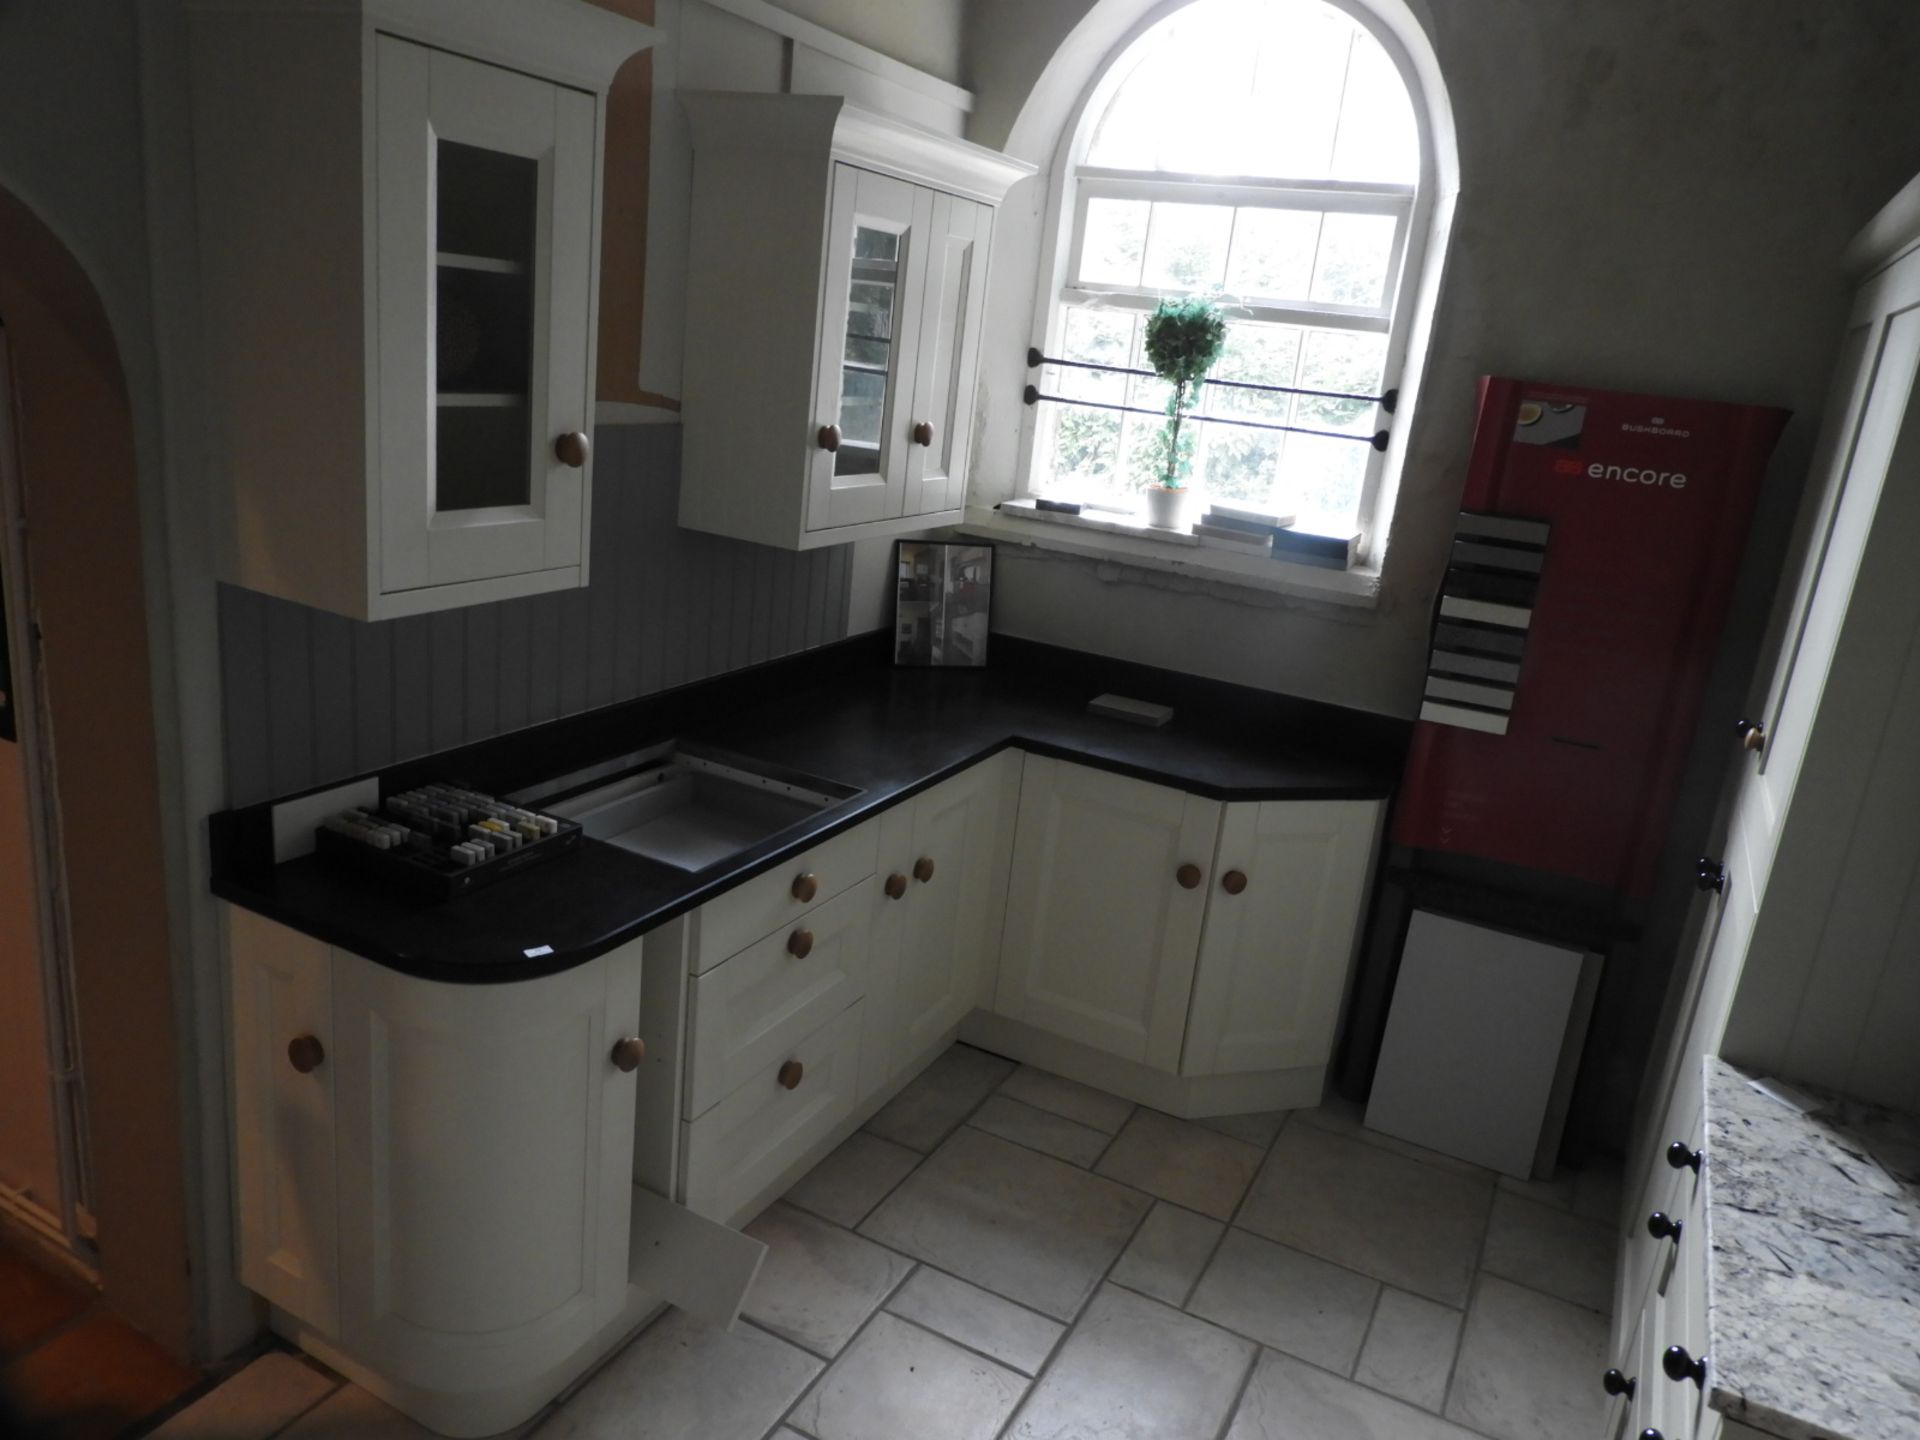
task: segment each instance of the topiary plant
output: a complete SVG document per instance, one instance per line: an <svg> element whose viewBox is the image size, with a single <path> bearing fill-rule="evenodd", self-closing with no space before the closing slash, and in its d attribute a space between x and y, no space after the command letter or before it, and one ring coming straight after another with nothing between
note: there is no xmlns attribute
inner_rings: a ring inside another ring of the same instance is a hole
<svg viewBox="0 0 1920 1440"><path fill-rule="evenodd" d="M1173 387L1167 403L1167 419L1159 439L1160 477L1156 483L1168 489L1181 488L1191 465L1192 435L1182 436L1182 425L1196 403L1204 379L1225 348L1226 324L1219 308L1207 299L1197 297L1177 300L1162 300L1145 323L1144 354L1157 376Z"/></svg>

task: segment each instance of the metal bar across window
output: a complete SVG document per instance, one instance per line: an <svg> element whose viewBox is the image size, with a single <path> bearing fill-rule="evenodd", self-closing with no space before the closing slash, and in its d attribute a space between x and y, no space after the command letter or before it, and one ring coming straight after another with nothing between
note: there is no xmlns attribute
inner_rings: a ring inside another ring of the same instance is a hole
<svg viewBox="0 0 1920 1440"><path fill-rule="evenodd" d="M1380 395L1327 391L1221 379L1207 378L1204 385L1255 392L1296 395L1379 404L1388 415L1394 414L1398 399L1398 388L1390 388ZM1027 353L1028 368L1050 365L1152 379L1159 378L1150 370L1101 364L1046 356L1038 348L1030 347Z"/></svg>
<svg viewBox="0 0 1920 1440"><path fill-rule="evenodd" d="M1186 416L1188 422L1218 424L1258 430L1291 433L1368 443L1375 451L1385 452L1389 439L1388 432L1383 429L1367 435L1197 413ZM1069 405L1164 418L1165 412L1149 408L1043 393L1036 386L1028 385L1024 392L1025 403L1032 405L1042 401Z"/></svg>

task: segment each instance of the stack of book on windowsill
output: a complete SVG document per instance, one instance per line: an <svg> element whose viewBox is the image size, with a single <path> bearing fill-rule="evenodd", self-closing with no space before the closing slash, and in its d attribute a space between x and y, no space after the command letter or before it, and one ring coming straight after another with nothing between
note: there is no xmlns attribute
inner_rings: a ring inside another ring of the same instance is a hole
<svg viewBox="0 0 1920 1440"><path fill-rule="evenodd" d="M1202 546L1264 556L1272 554L1276 536L1294 523L1295 515L1244 506L1213 502L1208 511L1190 527Z"/></svg>

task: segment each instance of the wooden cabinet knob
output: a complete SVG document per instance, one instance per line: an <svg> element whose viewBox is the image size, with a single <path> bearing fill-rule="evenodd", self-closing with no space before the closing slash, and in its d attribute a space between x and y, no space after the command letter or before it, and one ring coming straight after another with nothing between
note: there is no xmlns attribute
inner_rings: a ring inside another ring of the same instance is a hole
<svg viewBox="0 0 1920 1440"><path fill-rule="evenodd" d="M820 427L817 433L818 448L833 453L837 453L842 439L842 433L839 425L829 424Z"/></svg>
<svg viewBox="0 0 1920 1440"><path fill-rule="evenodd" d="M585 467L591 452L591 440L584 432L567 432L557 437L553 447L556 458L567 467L579 469Z"/></svg>
<svg viewBox="0 0 1920 1440"><path fill-rule="evenodd" d="M816 875L809 872L797 876L792 883L791 892L793 898L803 903L809 903L814 899L818 891L818 880Z"/></svg>
<svg viewBox="0 0 1920 1440"><path fill-rule="evenodd" d="M924 447L929 447L933 444L934 432L934 426L929 421L919 421L912 428L912 438L915 443Z"/></svg>
<svg viewBox="0 0 1920 1440"><path fill-rule="evenodd" d="M1758 754L1764 749L1767 737L1764 724L1743 718L1736 722L1736 732L1745 751Z"/></svg>
<svg viewBox="0 0 1920 1440"><path fill-rule="evenodd" d="M802 928L791 932L787 942L787 950L793 957L804 959L810 954L814 944L814 935L810 930Z"/></svg>
<svg viewBox="0 0 1920 1440"><path fill-rule="evenodd" d="M931 857L923 856L916 861L913 868L913 874L915 879L923 883L930 882L935 872L935 863Z"/></svg>
<svg viewBox="0 0 1920 1440"><path fill-rule="evenodd" d="M903 874L896 872L888 875L883 886L884 892L888 898L897 900L903 897L906 891L908 883L907 877Z"/></svg>
<svg viewBox="0 0 1920 1440"><path fill-rule="evenodd" d="M1227 871L1221 881L1222 888L1228 895L1239 895L1247 889L1248 878L1243 871L1235 869Z"/></svg>
<svg viewBox="0 0 1920 1440"><path fill-rule="evenodd" d="M633 1073L645 1059L646 1048L643 1040L636 1037L626 1037L617 1041L612 1048L610 1057L616 1068L625 1073Z"/></svg>
<svg viewBox="0 0 1920 1440"><path fill-rule="evenodd" d="M324 1047L318 1038L310 1034L302 1034L291 1040L287 1047L289 1061L294 1069L301 1074L310 1074L325 1060Z"/></svg>
<svg viewBox="0 0 1920 1440"><path fill-rule="evenodd" d="M804 1066L797 1060L790 1060L782 1064L777 1074L777 1082L783 1089L792 1090L798 1087L804 1076Z"/></svg>
<svg viewBox="0 0 1920 1440"><path fill-rule="evenodd" d="M1182 888L1190 890L1197 888L1203 879L1203 872L1198 865L1189 862L1181 865L1176 872L1176 881Z"/></svg>

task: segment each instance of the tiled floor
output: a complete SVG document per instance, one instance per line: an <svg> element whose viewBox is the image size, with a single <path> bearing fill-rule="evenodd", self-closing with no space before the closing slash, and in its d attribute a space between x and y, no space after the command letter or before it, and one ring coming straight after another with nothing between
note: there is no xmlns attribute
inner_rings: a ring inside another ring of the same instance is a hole
<svg viewBox="0 0 1920 1440"><path fill-rule="evenodd" d="M957 1046L750 1227L770 1252L733 1334L667 1312L537 1426L538 1440L1212 1440L1588 1440L1599 1434L1615 1182L1598 1172L1524 1185L1364 1130L1351 1107L1186 1123L976 1050ZM350 1386L314 1391L314 1371L289 1356L271 1356L200 1403L211 1406L271 1360L294 1393L263 1382L218 1426L164 1430L182 1437L419 1440L425 1433Z"/></svg>

